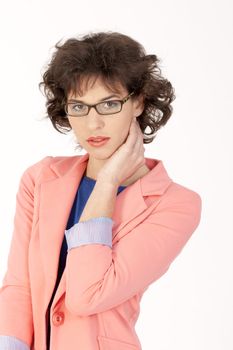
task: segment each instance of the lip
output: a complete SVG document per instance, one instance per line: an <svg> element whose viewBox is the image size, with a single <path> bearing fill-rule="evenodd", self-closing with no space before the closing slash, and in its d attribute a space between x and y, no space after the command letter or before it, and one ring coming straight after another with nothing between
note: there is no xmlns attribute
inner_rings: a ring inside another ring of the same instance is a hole
<svg viewBox="0 0 233 350"><path fill-rule="evenodd" d="M95 147L99 147L105 144L109 141L110 138L106 138L104 139L103 139L100 141L89 140L88 142L91 146Z"/></svg>
<svg viewBox="0 0 233 350"><path fill-rule="evenodd" d="M101 141L107 139L109 139L109 137L95 136L97 137L90 137L86 140L89 141Z"/></svg>

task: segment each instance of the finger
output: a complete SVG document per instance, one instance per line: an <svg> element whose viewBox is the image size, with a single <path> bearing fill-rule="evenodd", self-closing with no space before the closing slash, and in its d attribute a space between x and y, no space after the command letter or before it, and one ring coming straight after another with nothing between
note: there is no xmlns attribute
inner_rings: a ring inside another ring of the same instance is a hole
<svg viewBox="0 0 233 350"><path fill-rule="evenodd" d="M126 142L126 145L130 152L134 152L136 147L136 152L137 154L139 152L140 142L143 142L140 138L142 139L142 133L136 117L134 117L131 122L131 123L128 135ZM139 147L138 145L139 143Z"/></svg>
<svg viewBox="0 0 233 350"><path fill-rule="evenodd" d="M130 150L134 150L132 149L134 148L138 138L138 132L137 128L136 123L133 119L131 122L131 124L129 130L129 131L126 142L127 146Z"/></svg>
<svg viewBox="0 0 233 350"><path fill-rule="evenodd" d="M144 153L145 149L144 150L143 136L142 132L139 126L136 131L136 141L134 147L135 152L140 153Z"/></svg>

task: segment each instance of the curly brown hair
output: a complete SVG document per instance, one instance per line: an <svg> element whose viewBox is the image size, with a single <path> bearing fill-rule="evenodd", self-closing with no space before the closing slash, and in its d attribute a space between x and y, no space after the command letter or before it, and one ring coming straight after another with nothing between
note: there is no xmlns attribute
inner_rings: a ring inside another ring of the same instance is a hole
<svg viewBox="0 0 233 350"><path fill-rule="evenodd" d="M94 33L92 32L81 37L71 38L67 40L62 44L60 39L55 45L56 51L53 53L51 61L49 62L43 75L43 80L39 84L39 89L43 86L46 99L46 114L45 119L49 117L55 129L62 133L72 130L64 108L69 92L82 92L81 87L81 83L85 81L87 86L89 79L95 77L96 79L100 76L107 89L119 92L118 88L119 84L125 88L128 92L134 91L134 95L130 98L136 98L140 95L143 95L144 108L143 112L137 119L143 135L143 143L151 143L154 139L158 130L166 124L172 113L173 109L171 103L175 98L174 89L169 81L161 76L161 70L158 65L160 59L154 54L147 55L144 48L140 43L126 35L118 32L107 31ZM145 130L149 126L150 132L146 134Z"/></svg>

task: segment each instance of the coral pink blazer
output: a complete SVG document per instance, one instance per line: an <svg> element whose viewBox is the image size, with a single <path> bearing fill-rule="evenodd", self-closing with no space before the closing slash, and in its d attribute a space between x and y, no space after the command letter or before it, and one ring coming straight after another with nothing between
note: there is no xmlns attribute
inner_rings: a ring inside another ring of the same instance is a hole
<svg viewBox="0 0 233 350"><path fill-rule="evenodd" d="M83 245L70 250L67 255L66 266L51 307L51 333L50 350L141 350L141 345L134 328L138 317L140 300L146 289L163 275L180 252L199 224L201 213L201 198L198 193L175 182L169 177L161 160L145 157L147 166L152 170L129 186L117 196L113 217L114 223L112 231L112 248L106 245L98 244ZM17 197L13 234L8 259L8 266L0 292L0 334L15 337L32 350L46 350L46 311L55 285L58 267L60 250L67 222L76 192L87 165L89 153L77 156L45 157L27 168L21 176Z"/></svg>

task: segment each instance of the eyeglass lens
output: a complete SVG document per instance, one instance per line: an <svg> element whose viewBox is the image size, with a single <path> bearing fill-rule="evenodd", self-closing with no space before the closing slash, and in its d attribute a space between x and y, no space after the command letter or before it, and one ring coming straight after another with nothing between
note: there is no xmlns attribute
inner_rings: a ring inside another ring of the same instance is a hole
<svg viewBox="0 0 233 350"><path fill-rule="evenodd" d="M97 104L96 107L97 111L101 114L110 114L119 112L121 109L121 102L116 100L111 100L113 101L108 101ZM69 104L68 105L68 114L76 116L75 115L79 116L86 115L88 111L88 106L84 104L76 103L71 103Z"/></svg>

